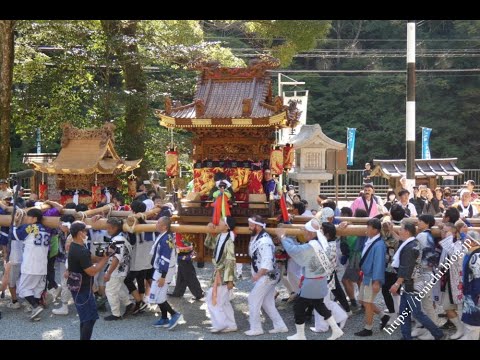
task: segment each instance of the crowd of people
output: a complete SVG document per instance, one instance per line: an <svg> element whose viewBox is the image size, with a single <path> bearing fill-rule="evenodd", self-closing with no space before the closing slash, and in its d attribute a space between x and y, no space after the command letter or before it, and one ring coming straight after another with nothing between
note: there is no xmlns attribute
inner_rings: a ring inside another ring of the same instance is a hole
<svg viewBox="0 0 480 360"><path fill-rule="evenodd" d="M257 214L247 219L251 237L248 248L253 287L248 296L249 328L243 333L249 337L265 334L261 320L262 308L272 322L270 334L290 332L276 307L279 286L284 285L290 295L284 300L293 304L296 332L289 340L305 340L305 323L314 317L313 333L331 330L330 341L342 337L349 317L364 311L364 326L354 334L359 337L374 336L374 321L378 317L380 330L390 333L398 326L404 339L446 339L445 329L455 328L451 339L479 339L480 332L480 234L470 230L470 219L479 216L472 202L477 196L473 191L474 184L469 181L456 199L448 188L431 190L420 186L411 194L407 188L389 192L384 202L375 194L372 182L366 182L362 193L350 206L339 209L333 200L319 195L317 213L306 214L306 205L290 188L286 198L295 215L313 216L303 227L302 235L296 238L287 236L284 227L275 229L273 235L266 231L266 220ZM229 216L207 226L213 231L205 238L205 246L213 251L213 271L209 288L202 290L193 264L194 248L187 238L171 231L173 206L154 190L140 189L131 204L125 205L123 197L118 194L111 198L114 209L142 213L156 207L161 209L154 216L157 228L151 232L124 232L123 220L108 217L105 230L96 230L70 215L61 215L62 205L52 201L43 201L51 207L43 213L39 208L40 202L34 193L18 210L12 230L13 236L7 249L9 227L2 228L0 239L6 269L2 284L10 293L9 308L20 311L22 302L32 321L41 321L46 294L61 301L60 307L52 310L56 316L69 315L72 300L80 319L80 339L90 339L99 311L105 311L108 303L111 314L104 316L104 321L115 321L144 312L148 305L158 307L162 317L151 325L172 330L186 318L169 304L168 297L182 297L188 287L196 300L206 300L213 333L225 333L238 331L231 299L239 275L235 255L235 219ZM350 224L337 218L351 216L368 218L365 236L337 236L337 229L346 229ZM60 217L60 225L55 229L43 226L42 219L50 216ZM65 208L87 211L84 205L66 204ZM381 291L386 309L380 309L377 296ZM1 199L0 213L5 214L9 204ZM439 237L431 233L434 225L442 229ZM8 190L0 188L2 196L9 197ZM100 221L102 215L95 215L91 221Z"/></svg>

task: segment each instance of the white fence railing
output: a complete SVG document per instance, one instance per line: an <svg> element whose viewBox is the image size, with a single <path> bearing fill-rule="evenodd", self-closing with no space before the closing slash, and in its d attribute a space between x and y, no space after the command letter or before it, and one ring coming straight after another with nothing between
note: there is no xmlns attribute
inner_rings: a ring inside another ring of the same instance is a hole
<svg viewBox="0 0 480 360"><path fill-rule="evenodd" d="M338 195L339 199L346 199L350 200L355 198L363 188L362 170L348 170L347 174L339 175L338 178ZM448 186L455 192L461 188L467 180L474 180L480 190L480 169L462 169L463 175L455 176L452 184L445 184L443 179L440 176L437 180L438 185L443 187ZM372 177L373 184L375 189L375 194L382 197L385 197L389 187L387 179L380 177ZM334 179L320 185L320 193L330 197L335 198L337 189Z"/></svg>

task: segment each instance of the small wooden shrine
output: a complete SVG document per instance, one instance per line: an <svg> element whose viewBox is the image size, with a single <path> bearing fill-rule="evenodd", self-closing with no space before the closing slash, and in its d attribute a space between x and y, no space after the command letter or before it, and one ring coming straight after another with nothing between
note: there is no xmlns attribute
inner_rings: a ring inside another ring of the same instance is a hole
<svg viewBox="0 0 480 360"><path fill-rule="evenodd" d="M457 158L446 158L442 159L415 159L415 175L416 185L425 185L431 189L435 189L437 185L437 180L439 176L456 176L464 174L456 165ZM404 176L406 176L406 159L384 160L374 159L373 163L375 166L371 173L371 176L380 176L388 179L390 187L394 189L396 192L401 189L400 179Z"/></svg>
<svg viewBox="0 0 480 360"><path fill-rule="evenodd" d="M193 103L181 106L173 106L170 98L165 99L165 110L157 110L161 125L170 129L177 128L186 130L196 134L193 140L194 190L189 196L190 201L184 201L178 210L180 216L199 216L204 221L212 217L212 208L206 204L210 190L215 186L215 173L223 172L231 181L234 194L231 210L232 216L237 217L237 221L246 222L247 217L253 214L259 214L265 217L273 217L275 206L264 191L262 183L265 169L270 169L273 175L280 175L283 171L285 149L276 148L276 131L283 128L296 126L300 115L295 103L285 107L281 96L273 97L271 78L267 70L278 67L279 63L276 59L269 58L261 60L254 60L245 68L234 68L220 67L218 63L203 63L196 68L200 71ZM247 255L243 241L237 252L242 256ZM287 152L286 158L291 158L293 164L293 153ZM203 248L203 240L196 243ZM199 252L199 258L203 255Z"/></svg>
<svg viewBox="0 0 480 360"><path fill-rule="evenodd" d="M29 161L36 171L56 179L53 183L49 181L51 185L55 184L57 190L62 191L62 199L57 199L64 203L71 201L71 191L81 190L83 195L79 199L81 203L88 204L99 201L99 191L104 188L117 188L121 185L117 175L122 173L132 171L138 167L142 159L128 161L121 158L114 149L114 124L106 123L100 128L77 129L67 122L63 126L63 135L61 141L61 149L54 161L44 162ZM47 184L39 184L39 194L45 193ZM92 194L88 194L92 189Z"/></svg>

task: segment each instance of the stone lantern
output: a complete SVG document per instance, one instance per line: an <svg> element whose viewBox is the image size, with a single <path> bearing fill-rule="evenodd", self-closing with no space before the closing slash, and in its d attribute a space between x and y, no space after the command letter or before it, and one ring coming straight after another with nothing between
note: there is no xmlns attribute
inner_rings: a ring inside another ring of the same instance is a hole
<svg viewBox="0 0 480 360"><path fill-rule="evenodd" d="M289 178L299 183L299 193L302 198L307 200L309 204L309 208L316 208L316 202L317 196L321 193L320 184L332 180L334 175L346 172L346 145L331 139L324 134L319 124L313 125L303 125L298 135L297 135L289 141L294 144L296 160L294 172L289 174Z"/></svg>

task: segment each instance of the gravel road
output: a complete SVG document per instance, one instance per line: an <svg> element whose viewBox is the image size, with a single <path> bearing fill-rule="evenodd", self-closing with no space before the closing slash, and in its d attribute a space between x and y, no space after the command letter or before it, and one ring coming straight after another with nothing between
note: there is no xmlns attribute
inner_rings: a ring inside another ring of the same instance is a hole
<svg viewBox="0 0 480 360"><path fill-rule="evenodd" d="M158 319L158 315L153 308L139 315L127 317L121 321L107 322L103 320L103 316L110 315L109 311L100 313L100 319L96 322L92 339L105 339L132 340L137 339L154 340L159 339L182 340L219 340L223 339L234 340L284 340L288 336L295 333L295 327L293 315L293 305L280 300L288 296L285 289L279 286L280 295L277 300L277 306L290 331L288 334L268 334L267 330L272 328L271 322L268 318L263 320L264 335L253 337L248 337L242 333L249 329L248 322L248 315L247 296L252 287L249 265L244 265L243 280L238 281L233 302L239 332L223 334L211 334L208 329L211 324L206 309L206 303L202 301L194 301L188 289L183 298L168 298L174 309L184 314L185 323L179 325L172 331L154 328L152 324ZM22 309L14 310L6 307L11 298L6 290L5 298L0 300L0 309L2 316L0 323L0 339L30 339L34 340L47 339L79 339L79 320L73 305L69 305L70 311L69 316L58 316L51 313L52 309L59 306L58 302L49 306L41 315L41 320L37 322L30 321L28 315ZM341 339L370 340L396 340L401 338L399 329L391 335L379 330L379 320L375 318L374 335L368 338L359 338L352 335L363 328L363 313L353 315L348 319L344 329L345 334ZM212 264L205 264L204 268L196 270L203 289L207 288L212 271ZM316 339L323 340L330 336L330 332L317 334L308 329L314 323L307 323L306 330L307 339L312 340ZM381 299L380 295L377 300Z"/></svg>

